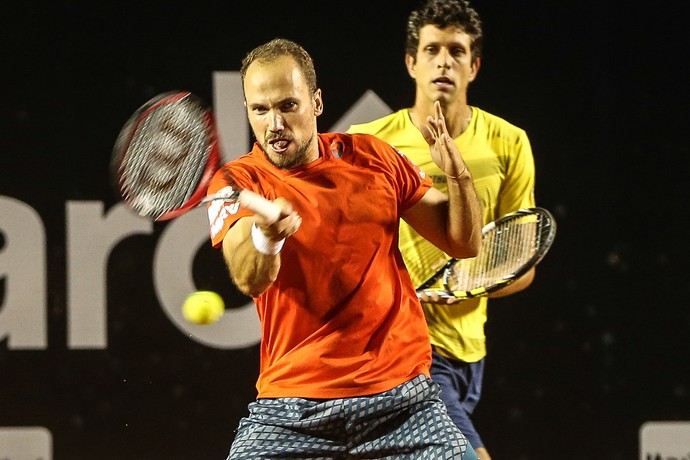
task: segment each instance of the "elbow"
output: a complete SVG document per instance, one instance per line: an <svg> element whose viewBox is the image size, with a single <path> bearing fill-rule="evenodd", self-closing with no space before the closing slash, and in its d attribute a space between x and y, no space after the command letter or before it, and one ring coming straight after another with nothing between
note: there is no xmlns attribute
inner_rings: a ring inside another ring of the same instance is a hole
<svg viewBox="0 0 690 460"><path fill-rule="evenodd" d="M481 236L480 238L474 238L470 241L460 245L455 245L452 250L447 254L457 259L473 258L478 256L480 252L482 244Z"/></svg>
<svg viewBox="0 0 690 460"><path fill-rule="evenodd" d="M535 276L536 270L535 268L532 268L519 279L519 283L517 282L516 282L521 290L525 289L531 285L534 280Z"/></svg>
<svg viewBox="0 0 690 460"><path fill-rule="evenodd" d="M238 290L245 295L254 298L258 297L264 293L267 289L270 284L264 286L260 286L250 283L244 283L233 281Z"/></svg>
<svg viewBox="0 0 690 460"><path fill-rule="evenodd" d="M482 245L482 242L481 233L479 237L474 239L471 250L474 254L470 257L477 257L480 253Z"/></svg>
<svg viewBox="0 0 690 460"><path fill-rule="evenodd" d="M259 297L260 296L266 291L267 287L263 288L258 288L253 286L251 287L239 287L238 285L238 289L244 294L250 297L255 298Z"/></svg>
<svg viewBox="0 0 690 460"><path fill-rule="evenodd" d="M253 298L261 296L277 279L279 271L279 265L276 265L266 272L260 274L255 271L247 271L239 269L235 270L230 269L230 278L240 292Z"/></svg>
<svg viewBox="0 0 690 460"><path fill-rule="evenodd" d="M233 282L239 291L248 296L255 298L261 296L276 279L270 279L263 282L259 282L255 279L248 278L240 279L231 276Z"/></svg>
<svg viewBox="0 0 690 460"><path fill-rule="evenodd" d="M478 251L472 250L465 248L465 249L457 251L450 252L447 254L456 259L465 259L477 257L480 253Z"/></svg>
<svg viewBox="0 0 690 460"><path fill-rule="evenodd" d="M224 250L224 255L229 277L237 289L242 293L253 298L261 296L271 285L278 277L280 266L280 257L270 256L255 257L257 255L241 257L241 251L232 252Z"/></svg>

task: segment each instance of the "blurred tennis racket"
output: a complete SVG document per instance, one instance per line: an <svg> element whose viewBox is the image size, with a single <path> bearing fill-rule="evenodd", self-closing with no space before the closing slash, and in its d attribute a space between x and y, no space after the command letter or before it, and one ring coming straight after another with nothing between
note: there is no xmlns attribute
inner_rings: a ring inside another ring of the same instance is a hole
<svg viewBox="0 0 690 460"><path fill-rule="evenodd" d="M159 221L175 218L197 206L215 200L237 202L253 212L261 215L269 222L275 222L280 216L280 208L256 193L238 188L228 176L230 188L223 188L229 192L212 196L206 196L208 184L220 165L220 152L213 114L210 108L198 97L187 91L162 93L148 101L136 111L124 125L116 141L111 158L111 172L117 189L125 203L141 215Z"/></svg>
<svg viewBox="0 0 690 460"><path fill-rule="evenodd" d="M437 295L443 298L467 299L486 295L510 284L540 262L553 243L556 232L556 221L549 211L542 208L529 208L512 212L486 225L482 230L482 245L478 256L470 259L452 259L417 289L418 295ZM432 288L441 278L445 289Z"/></svg>

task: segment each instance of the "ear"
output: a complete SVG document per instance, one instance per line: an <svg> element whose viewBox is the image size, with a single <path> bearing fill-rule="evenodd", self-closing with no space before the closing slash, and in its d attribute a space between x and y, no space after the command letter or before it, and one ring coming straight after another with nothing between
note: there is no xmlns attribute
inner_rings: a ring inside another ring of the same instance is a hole
<svg viewBox="0 0 690 460"><path fill-rule="evenodd" d="M477 57L473 61L471 65L471 72L468 79L469 82L473 82L476 78L480 68L481 64L481 58Z"/></svg>
<svg viewBox="0 0 690 460"><path fill-rule="evenodd" d="M312 103L313 101L314 113L316 117L320 116L323 112L324 107L321 89L317 89L314 93Z"/></svg>
<svg viewBox="0 0 690 460"><path fill-rule="evenodd" d="M416 79L416 58L408 53L406 53L405 56L405 64L408 71L408 74L412 77L410 78Z"/></svg>

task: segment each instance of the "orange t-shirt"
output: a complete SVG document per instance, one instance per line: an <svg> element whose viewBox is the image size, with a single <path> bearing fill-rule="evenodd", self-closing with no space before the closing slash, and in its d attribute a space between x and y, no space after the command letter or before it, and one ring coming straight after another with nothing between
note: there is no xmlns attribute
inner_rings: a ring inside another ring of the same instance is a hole
<svg viewBox="0 0 690 460"><path fill-rule="evenodd" d="M386 391L420 374L428 374L431 351L424 316L398 248L398 225L401 214L420 199L432 185L431 180L406 158L387 144L371 135L318 134L320 158L305 167L288 170L279 169L270 164L256 143L250 153L225 165L213 178L208 190L212 194L227 186L226 174L231 176L240 187L253 190L270 199L282 196L290 202L303 220L299 231L287 239L281 252L281 268L277 279L264 294L255 299L262 330L260 373L257 384L259 398L288 397L317 398L336 398L360 396ZM218 248L230 225L251 212L243 208L217 201L209 206L212 243Z"/></svg>

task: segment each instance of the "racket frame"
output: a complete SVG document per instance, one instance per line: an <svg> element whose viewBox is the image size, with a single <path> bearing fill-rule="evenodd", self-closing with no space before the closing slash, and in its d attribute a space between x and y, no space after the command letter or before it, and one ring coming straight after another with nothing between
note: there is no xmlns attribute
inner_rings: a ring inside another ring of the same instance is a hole
<svg viewBox="0 0 690 460"><path fill-rule="evenodd" d="M485 296L514 282L538 264L546 254L552 245L556 235L556 221L552 214L544 208L538 207L520 209L505 215L483 227L482 232L483 237L497 228L502 227L505 222L524 216L535 215L544 220L548 228L548 232L539 232L546 236L538 249L530 258L525 261L509 276L497 279L485 286L481 286L470 290L451 290L448 281L452 268L459 259L452 258L432 276L417 288L418 297L423 295L430 297L435 295L441 298L450 299L468 299ZM430 288L442 278L445 290Z"/></svg>
<svg viewBox="0 0 690 460"><path fill-rule="evenodd" d="M111 165L111 170L115 180L115 185L120 195L126 203L131 204L130 194L123 185L122 167L132 146L132 142L141 123L155 110L165 104L175 103L187 99L202 108L203 113L202 117L207 144L206 162L200 175L194 190L184 203L176 208L165 211L158 215L149 215L156 221L163 221L175 218L198 206L205 197L208 184L220 165L221 156L213 113L211 109L198 97L188 91L170 91L156 96L137 109L124 125L114 147Z"/></svg>

